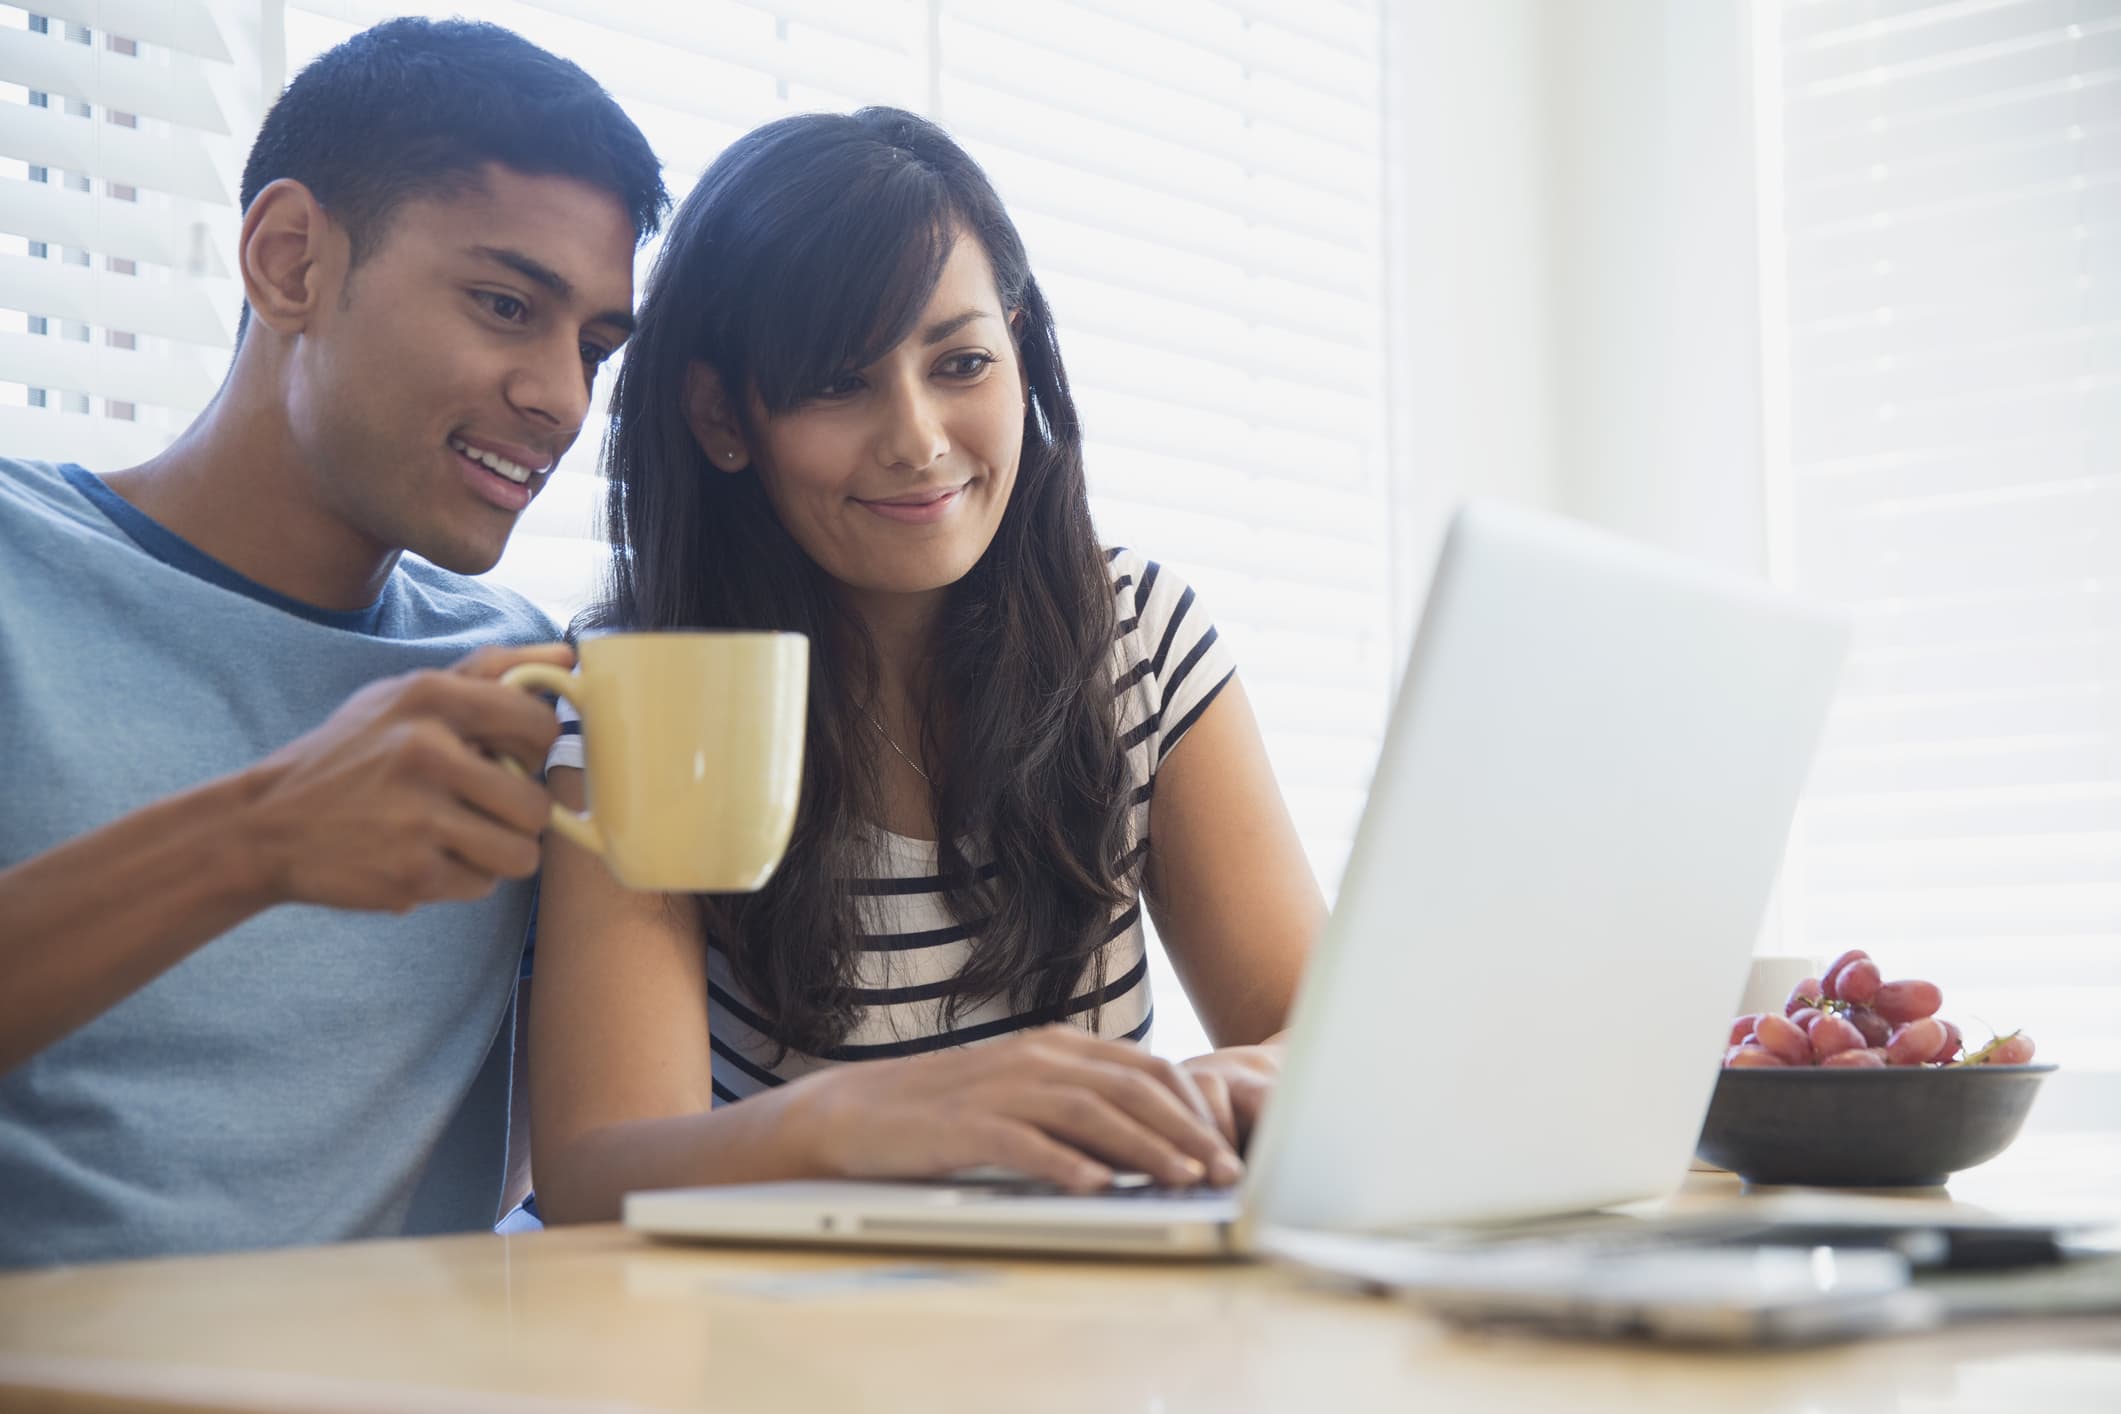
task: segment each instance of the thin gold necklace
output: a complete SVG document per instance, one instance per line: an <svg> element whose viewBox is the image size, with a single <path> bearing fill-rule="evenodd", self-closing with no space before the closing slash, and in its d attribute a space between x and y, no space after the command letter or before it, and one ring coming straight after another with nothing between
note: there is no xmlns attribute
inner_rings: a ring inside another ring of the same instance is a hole
<svg viewBox="0 0 2121 1414"><path fill-rule="evenodd" d="M902 749L867 708L862 708L863 715L891 749L933 789L933 782L929 775L916 760Z"/></svg>

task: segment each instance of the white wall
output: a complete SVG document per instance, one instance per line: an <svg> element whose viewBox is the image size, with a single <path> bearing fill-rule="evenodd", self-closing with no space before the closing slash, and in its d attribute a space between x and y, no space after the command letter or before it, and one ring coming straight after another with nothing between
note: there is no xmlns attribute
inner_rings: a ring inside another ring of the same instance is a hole
<svg viewBox="0 0 2121 1414"><path fill-rule="evenodd" d="M1386 42L1394 67L1388 138L1391 231L1401 295L1391 328L1396 555L1403 641L1449 505L1462 496L1484 496L1561 511L1644 540L1748 571L1765 570L1761 453L1759 293L1748 0L1402 0L1387 7Z"/></svg>
<svg viewBox="0 0 2121 1414"><path fill-rule="evenodd" d="M1549 232L1557 195L1551 188L1541 34L1545 26L1542 0L1387 0L1386 200L1389 295L1390 431L1395 516L1394 579L1397 627L1403 650L1450 505L1472 495L1549 508L1562 500L1555 451Z"/></svg>

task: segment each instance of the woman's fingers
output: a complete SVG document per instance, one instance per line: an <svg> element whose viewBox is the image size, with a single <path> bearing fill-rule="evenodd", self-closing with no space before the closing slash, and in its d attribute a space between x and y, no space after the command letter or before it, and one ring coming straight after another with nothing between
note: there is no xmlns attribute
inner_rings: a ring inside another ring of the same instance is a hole
<svg viewBox="0 0 2121 1414"><path fill-rule="evenodd" d="M992 1117L979 1123L968 1137L980 1156L979 1163L990 1163L1034 1179L1045 1180L1073 1193L1090 1193L1109 1186L1114 1176L1111 1168L1042 1132L1034 1123Z"/></svg>
<svg viewBox="0 0 2121 1414"><path fill-rule="evenodd" d="M1181 1067L1127 1043L1095 1037L1068 1027L1053 1027L1034 1034L1028 1054L1038 1069L1061 1066L1072 1083L1091 1083L1128 1112L1199 1161L1211 1180L1219 1184L1235 1183L1243 1172L1233 1142L1194 1078ZM1067 1070L1071 1061L1087 1070Z"/></svg>
<svg viewBox="0 0 2121 1414"><path fill-rule="evenodd" d="M1212 1070L1187 1070L1203 1096L1218 1130L1233 1147L1240 1143L1243 1131L1240 1126L1239 1114L1233 1100L1230 1084L1222 1074Z"/></svg>
<svg viewBox="0 0 2121 1414"><path fill-rule="evenodd" d="M1126 1112L1094 1087L1057 1081L1021 1090L1011 1097L1009 1108L1013 1115L1037 1126L1040 1130L1115 1169L1142 1171L1164 1185L1182 1187L1203 1183L1208 1171L1205 1162L1186 1153L1170 1139Z"/></svg>

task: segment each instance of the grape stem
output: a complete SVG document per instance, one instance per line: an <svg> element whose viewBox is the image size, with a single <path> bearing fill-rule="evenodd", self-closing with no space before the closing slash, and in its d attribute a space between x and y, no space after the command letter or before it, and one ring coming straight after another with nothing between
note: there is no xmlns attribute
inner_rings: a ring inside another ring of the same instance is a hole
<svg viewBox="0 0 2121 1414"><path fill-rule="evenodd" d="M1993 1052L2006 1042L2019 1036L2021 1031L2013 1031L2007 1035L1993 1036L1990 1042L1979 1050L1966 1056L1962 1064L1973 1065L1986 1063Z"/></svg>

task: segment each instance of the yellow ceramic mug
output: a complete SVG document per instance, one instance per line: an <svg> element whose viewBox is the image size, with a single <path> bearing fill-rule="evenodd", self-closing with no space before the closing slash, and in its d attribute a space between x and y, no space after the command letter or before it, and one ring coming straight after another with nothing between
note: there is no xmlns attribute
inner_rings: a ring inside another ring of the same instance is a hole
<svg viewBox="0 0 2121 1414"><path fill-rule="evenodd" d="M578 645L578 668L572 673L542 663L520 666L505 673L502 682L566 697L581 715L590 810L581 814L554 804L551 828L602 858L620 882L637 889L680 892L754 891L768 881L787 846L799 801L807 696L808 641L802 634L740 631L587 634Z"/></svg>

